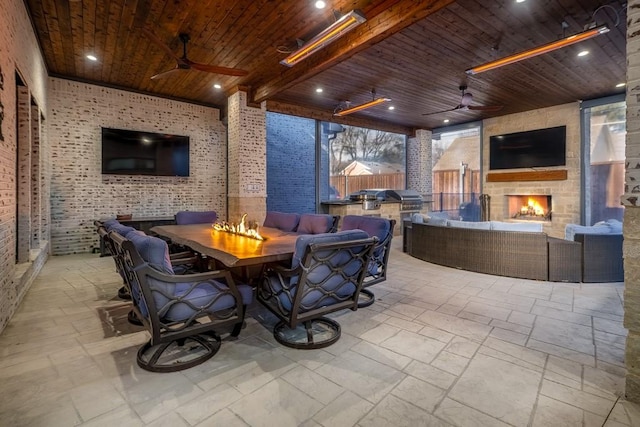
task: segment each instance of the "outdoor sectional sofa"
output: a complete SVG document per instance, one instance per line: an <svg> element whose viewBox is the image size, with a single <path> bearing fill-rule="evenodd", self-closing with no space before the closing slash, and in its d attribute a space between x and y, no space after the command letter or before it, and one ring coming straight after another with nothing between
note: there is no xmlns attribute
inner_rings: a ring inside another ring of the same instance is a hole
<svg viewBox="0 0 640 427"><path fill-rule="evenodd" d="M515 231L519 227L513 223L494 223L494 230L491 222L462 224L458 221L445 221L434 221L440 225L408 221L404 223L405 250L411 255L425 261L456 268L488 274L547 281L586 282L615 282L624 280L622 261L622 234L588 234L592 230L578 230L572 240L554 238L541 231ZM530 224L523 224L522 229L532 229ZM504 226L499 224L512 224Z"/></svg>

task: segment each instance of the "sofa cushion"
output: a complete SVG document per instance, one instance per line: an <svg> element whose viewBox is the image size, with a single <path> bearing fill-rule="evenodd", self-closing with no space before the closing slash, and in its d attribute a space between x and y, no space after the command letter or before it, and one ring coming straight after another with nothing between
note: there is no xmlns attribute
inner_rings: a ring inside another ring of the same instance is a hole
<svg viewBox="0 0 640 427"><path fill-rule="evenodd" d="M446 224L450 227L464 228L471 229L475 229L490 230L490 222L486 221L476 222L466 221L452 220L448 220Z"/></svg>
<svg viewBox="0 0 640 427"><path fill-rule="evenodd" d="M427 214L416 213L412 215L412 222L417 223L428 223L429 225L442 226L446 226L449 216L447 212L431 212Z"/></svg>
<svg viewBox="0 0 640 427"><path fill-rule="evenodd" d="M535 232L542 232L543 230L542 224L533 222L525 223L526 222L518 223L495 221L490 221L490 230L507 231Z"/></svg>
<svg viewBox="0 0 640 427"><path fill-rule="evenodd" d="M565 239L568 240L575 241L575 234L622 234L622 224L620 221L613 219L599 222L591 226L586 226L575 224L567 224L565 228Z"/></svg>
<svg viewBox="0 0 640 427"><path fill-rule="evenodd" d="M325 214L301 214L298 226L296 232L299 234L318 234L330 232L335 218L331 215Z"/></svg>
<svg viewBox="0 0 640 427"><path fill-rule="evenodd" d="M300 215L296 213L286 213L273 211L269 211L266 213L266 217L263 224L264 227L276 228L286 232L292 232L296 230L300 219Z"/></svg>

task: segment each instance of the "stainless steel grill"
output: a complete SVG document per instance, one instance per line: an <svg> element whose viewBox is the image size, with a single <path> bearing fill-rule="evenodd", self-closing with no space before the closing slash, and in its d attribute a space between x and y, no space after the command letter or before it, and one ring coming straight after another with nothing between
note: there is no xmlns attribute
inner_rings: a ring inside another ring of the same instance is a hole
<svg viewBox="0 0 640 427"><path fill-rule="evenodd" d="M386 197L385 200L395 200L400 201L400 212L407 212L414 211L416 212L420 211L423 207L423 200L420 194L414 190L385 190Z"/></svg>
<svg viewBox="0 0 640 427"><path fill-rule="evenodd" d="M419 193L414 190L400 190L378 189L369 189L365 190L361 190L350 194L349 199L353 201L396 201L400 202L400 212L419 212L423 207L423 200Z"/></svg>

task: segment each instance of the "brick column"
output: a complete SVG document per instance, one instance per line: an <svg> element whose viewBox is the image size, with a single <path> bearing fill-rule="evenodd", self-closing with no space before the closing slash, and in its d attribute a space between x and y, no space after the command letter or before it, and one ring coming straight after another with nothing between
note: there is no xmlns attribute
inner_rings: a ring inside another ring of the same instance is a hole
<svg viewBox="0 0 640 427"><path fill-rule="evenodd" d="M408 189L412 189L422 194L432 194L432 131L420 129L416 131L416 136L408 139L407 148L407 179Z"/></svg>
<svg viewBox="0 0 640 427"><path fill-rule="evenodd" d="M624 257L625 279L624 304L624 325L629 331L626 343L625 363L627 368L625 394L627 399L634 402L640 402L640 99L640 0L633 0L628 3L627 12L627 88L626 105L627 109L626 118L626 162L625 193L621 199L626 208L624 216Z"/></svg>
<svg viewBox="0 0 640 427"><path fill-rule="evenodd" d="M266 212L266 110L264 102L259 109L247 106L247 96L246 92L239 91L228 97L228 221L233 222L239 221L242 214L247 213L247 219L257 221L262 225Z"/></svg>
<svg viewBox="0 0 640 427"><path fill-rule="evenodd" d="M18 100L18 146L17 150L18 160L17 169L18 167L17 186L18 193L17 222L17 263L24 263L29 261L29 255L31 239L31 129L31 123L30 116L31 110L29 90L24 86L18 86L17 90Z"/></svg>
<svg viewBox="0 0 640 427"><path fill-rule="evenodd" d="M38 105L31 105L31 114L30 118L31 124L31 211L31 248L37 248L40 246L41 234L41 189L42 184L41 180L40 147L40 113Z"/></svg>

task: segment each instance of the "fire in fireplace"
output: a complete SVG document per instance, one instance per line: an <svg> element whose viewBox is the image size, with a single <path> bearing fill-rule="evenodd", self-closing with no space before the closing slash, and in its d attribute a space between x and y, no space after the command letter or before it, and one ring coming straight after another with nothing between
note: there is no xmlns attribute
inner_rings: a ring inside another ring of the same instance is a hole
<svg viewBox="0 0 640 427"><path fill-rule="evenodd" d="M547 195L507 195L508 203L508 218L521 220L544 221L551 221L552 206L551 203L551 196Z"/></svg>

